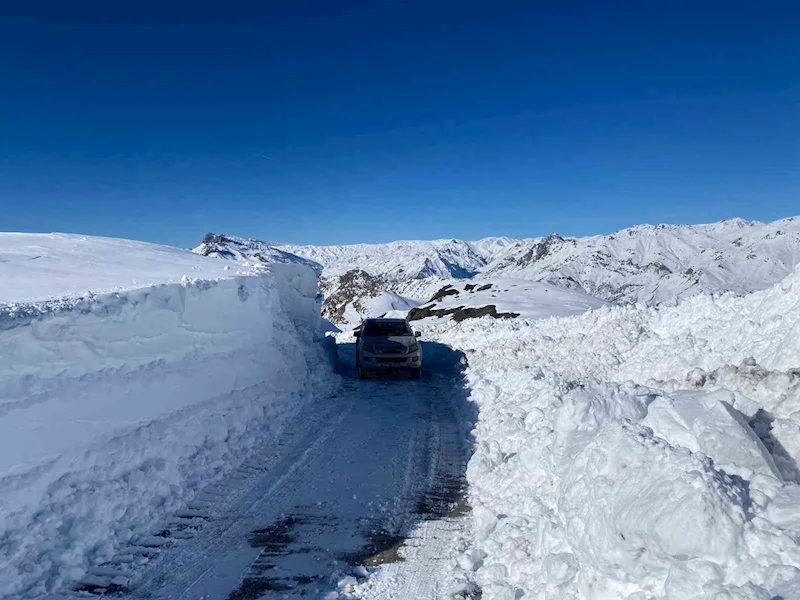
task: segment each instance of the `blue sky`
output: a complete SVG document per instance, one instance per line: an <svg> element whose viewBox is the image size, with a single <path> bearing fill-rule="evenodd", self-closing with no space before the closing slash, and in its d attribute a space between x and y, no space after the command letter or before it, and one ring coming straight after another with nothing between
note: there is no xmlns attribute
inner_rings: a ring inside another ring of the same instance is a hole
<svg viewBox="0 0 800 600"><path fill-rule="evenodd" d="M790 2L532 2L411 0L340 2L301 0L285 4L189 3L137 1L135 8L116 3L32 3L0 17L0 230L73 232L134 238L184 246L196 245L206 231L222 231L265 239L316 244L385 241L401 238L566 235L605 233L643 222L706 222L736 216L767 221L800 213L800 11Z"/></svg>

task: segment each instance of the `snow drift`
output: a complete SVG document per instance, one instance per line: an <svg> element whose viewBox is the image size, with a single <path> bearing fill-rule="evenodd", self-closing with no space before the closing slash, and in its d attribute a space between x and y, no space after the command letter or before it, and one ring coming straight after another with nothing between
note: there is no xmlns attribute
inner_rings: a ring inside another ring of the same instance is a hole
<svg viewBox="0 0 800 600"><path fill-rule="evenodd" d="M604 307L573 317L532 320L482 320L427 326L425 334L467 352L472 397L480 407L475 450L467 471L474 522L474 545L458 562L482 588L485 600L520 598L666 600L794 598L800 582L800 369L800 269L771 288L742 297L697 296L670 308Z"/></svg>
<svg viewBox="0 0 800 600"><path fill-rule="evenodd" d="M316 273L306 265L291 262L264 264L258 269L234 271L222 260L149 244L73 236L4 236L0 236L0 277L11 279L27 292L15 302L6 286L0 311L0 521L0 598L26 598L66 588L85 577L102 577L102 566L126 544L135 545L157 531L160 521L186 506L201 489L238 465L252 447L266 442L279 433L286 419L315 396L337 385L326 352L317 339L319 312ZM106 291L77 296L78 289ZM48 278L47 273L68 273L72 276Z"/></svg>

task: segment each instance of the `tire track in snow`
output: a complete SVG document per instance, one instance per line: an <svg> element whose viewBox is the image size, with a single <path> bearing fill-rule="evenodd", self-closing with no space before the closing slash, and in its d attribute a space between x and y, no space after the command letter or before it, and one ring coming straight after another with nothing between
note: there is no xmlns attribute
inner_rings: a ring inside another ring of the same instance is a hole
<svg viewBox="0 0 800 600"><path fill-rule="evenodd" d="M360 381L348 370L344 389L337 396L320 400L315 411L302 414L276 448L264 448L223 481L205 492L193 510L183 515L199 521L193 530L167 536L161 549L151 549L153 557L125 588L114 589L129 598L204 600L252 600L256 598L313 596L335 589L340 576L352 574L356 564L385 562L419 521L436 517L449 507L460 488L452 482L462 476L466 458L462 431L452 405L467 402L456 364L456 352L429 343L438 359L429 362L438 373L427 373L420 382L403 379ZM415 571L414 587L425 599L437 585L425 580L438 577L440 573L426 569ZM440 564L447 539L429 538Z"/></svg>
<svg viewBox="0 0 800 600"><path fill-rule="evenodd" d="M431 430L429 438L432 446L429 451L428 483L425 493L418 498L413 515L417 517L399 552L402 561L384 565L360 586L358 597L373 600L437 600L452 597L451 592L455 585L452 569L458 551L466 549L469 521L465 517L469 511L466 497L467 487L465 471L470 453L465 429L453 425L463 421L471 424L474 417L468 405L457 402L438 402L434 415L429 424Z"/></svg>
<svg viewBox="0 0 800 600"><path fill-rule="evenodd" d="M177 512L166 526L148 537L137 539L135 544L124 549L116 559L89 572L74 588L79 596L135 593L139 594L153 581L169 581L170 573L182 570L182 564L193 560L192 555L210 555L224 547L225 541L235 534L234 527L254 511L258 511L257 504L273 494L283 494L282 482L324 444L353 408L353 401L341 392L325 401L317 412L298 415L276 442L268 443L255 452L236 469L203 491L182 511ZM147 563L145 569L137 568L137 563ZM179 546L176 553L171 546Z"/></svg>

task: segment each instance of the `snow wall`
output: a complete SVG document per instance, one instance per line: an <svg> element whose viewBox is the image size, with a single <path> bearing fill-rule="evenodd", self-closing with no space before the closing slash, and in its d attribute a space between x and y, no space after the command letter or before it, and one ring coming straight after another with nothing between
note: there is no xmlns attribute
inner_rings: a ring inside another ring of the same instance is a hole
<svg viewBox="0 0 800 600"><path fill-rule="evenodd" d="M199 491L237 466L251 448L274 439L297 410L313 398L331 392L338 384L328 347L316 338L320 319L316 274L305 265L273 263L264 274L211 281L185 281L128 292L37 304L0 306L0 598L34 597L67 587L113 556L123 546L158 531L159 521L186 506Z"/></svg>
<svg viewBox="0 0 800 600"><path fill-rule="evenodd" d="M695 297L670 308L606 307L573 317L529 321L484 319L433 326L425 335L466 352L471 396L480 408L475 450L467 471L473 515L473 546L458 561L466 575L461 597L469 597L470 580L478 582L485 600L510 600L521 597L548 600L800 600L800 350L800 268L777 285L746 296Z"/></svg>

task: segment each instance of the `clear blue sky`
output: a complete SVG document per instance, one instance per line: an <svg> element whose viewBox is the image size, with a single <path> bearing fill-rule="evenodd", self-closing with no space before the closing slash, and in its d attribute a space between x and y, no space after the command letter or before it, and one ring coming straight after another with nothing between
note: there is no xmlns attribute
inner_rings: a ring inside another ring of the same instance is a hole
<svg viewBox="0 0 800 600"><path fill-rule="evenodd" d="M233 2L20 3L15 14L0 10L0 231L63 231L134 238L185 246L193 246L210 230L274 240L320 244L412 238L601 234L642 222L706 222L734 216L770 220L800 213L800 7L792 2L637 1L534 2L407 0L262 2L259 8Z"/></svg>

